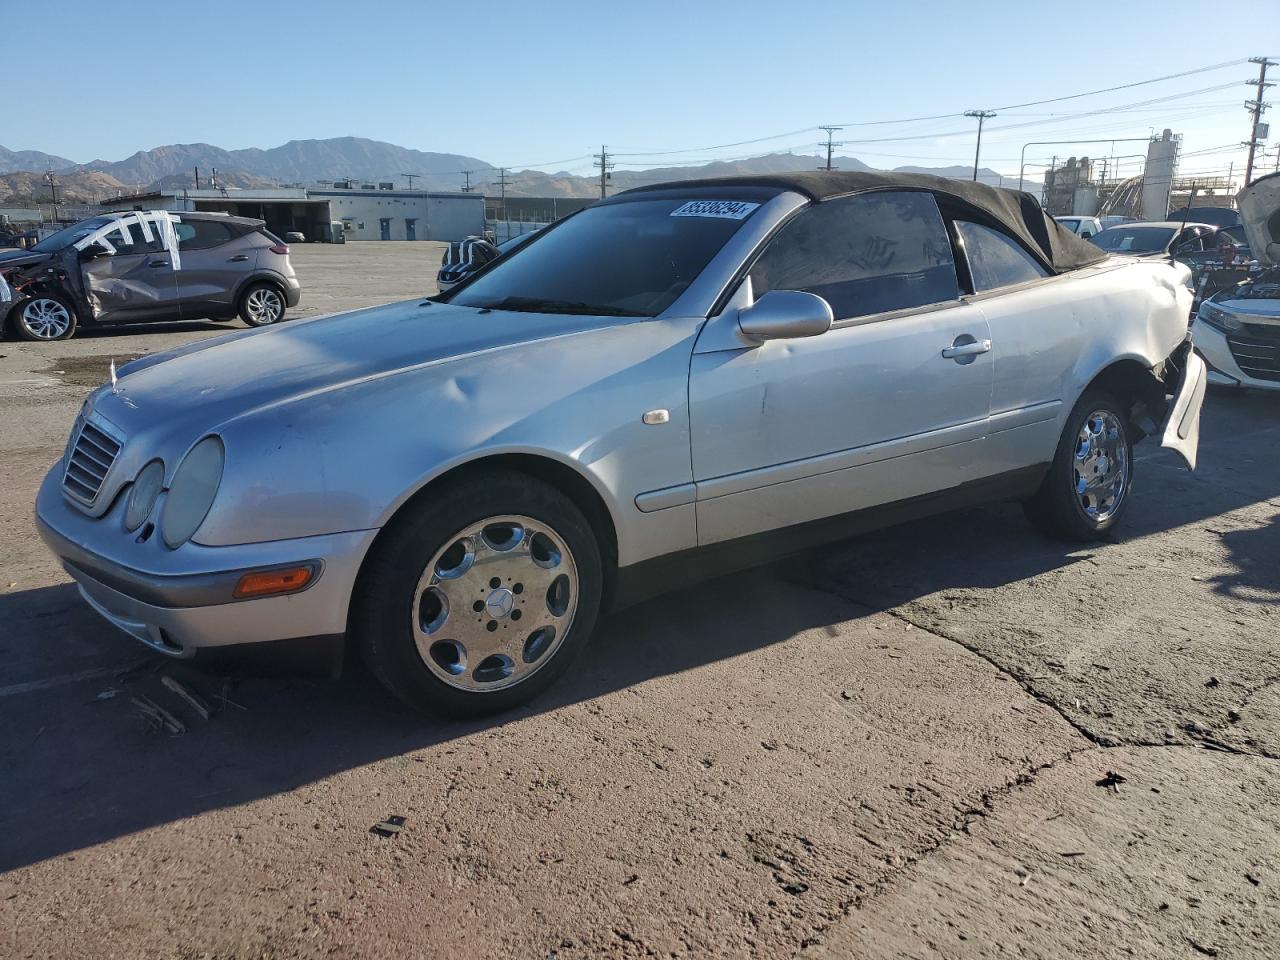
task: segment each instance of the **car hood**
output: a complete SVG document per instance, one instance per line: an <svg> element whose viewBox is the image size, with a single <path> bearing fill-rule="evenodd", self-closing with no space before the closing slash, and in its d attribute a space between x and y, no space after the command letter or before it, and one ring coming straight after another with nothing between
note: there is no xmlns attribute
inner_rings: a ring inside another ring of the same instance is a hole
<svg viewBox="0 0 1280 960"><path fill-rule="evenodd" d="M628 322L607 318L481 310L417 299L363 310L284 323L207 340L128 363L120 369L113 399L127 410L120 412L125 420L162 418L172 424L199 417L201 430L257 410L397 374L426 371L445 362Z"/></svg>
<svg viewBox="0 0 1280 960"><path fill-rule="evenodd" d="M27 250L15 250L6 252L0 252L0 269L6 269L24 267L39 263L49 259L51 254L43 252L35 252Z"/></svg>
<svg viewBox="0 0 1280 960"><path fill-rule="evenodd" d="M1237 194L1237 205L1251 250L1259 259L1272 264L1280 264L1280 173L1273 173L1256 180Z"/></svg>

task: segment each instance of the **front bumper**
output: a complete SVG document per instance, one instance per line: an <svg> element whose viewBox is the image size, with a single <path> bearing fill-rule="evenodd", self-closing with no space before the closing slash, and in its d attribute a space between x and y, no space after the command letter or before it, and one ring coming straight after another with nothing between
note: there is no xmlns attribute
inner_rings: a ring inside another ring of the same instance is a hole
<svg viewBox="0 0 1280 960"><path fill-rule="evenodd" d="M189 658L198 648L344 634L349 602L359 568L377 530L370 530L226 547L208 547L192 542L170 551L157 533L143 542L123 528L124 493L101 518L91 518L70 505L61 493L61 462L48 473L37 496L36 519L40 535L78 586L82 596L99 614L125 632L164 654ZM246 571L313 563L317 571L305 589L294 594L234 601L233 589Z"/></svg>
<svg viewBox="0 0 1280 960"><path fill-rule="evenodd" d="M1225 334L1197 317L1192 328L1192 337L1197 349L1210 364L1209 383L1219 386L1242 386L1261 390L1280 391L1280 380L1263 379L1250 375L1242 369L1234 356Z"/></svg>

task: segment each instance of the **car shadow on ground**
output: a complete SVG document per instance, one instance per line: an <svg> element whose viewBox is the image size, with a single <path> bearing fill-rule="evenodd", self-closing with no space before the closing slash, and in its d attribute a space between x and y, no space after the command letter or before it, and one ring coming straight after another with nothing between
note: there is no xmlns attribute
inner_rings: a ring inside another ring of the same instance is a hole
<svg viewBox="0 0 1280 960"><path fill-rule="evenodd" d="M850 540L657 598L610 616L580 660L558 684L529 706L492 718L457 723L420 716L396 703L359 668L336 681L292 675L230 678L154 657L120 676L101 670L90 679L4 695L13 674L0 683L6 726L0 745L0 872L216 809L241 805L372 763L485 731L780 643L809 628L828 628L949 588L999 588L1085 561L1106 544L1066 544L1036 537L1016 506L1005 504L957 512ZM98 619L66 585L0 595L0 622L12 626L0 652L14 661L57 667L60 648L101 644L109 650L107 662L137 661L142 651ZM1163 465L1144 470L1143 489L1118 537L1132 541L1203 521L1280 496L1280 472L1270 460L1243 484L1202 482ZM1219 589L1277 590L1274 572L1280 559L1280 525L1273 523L1221 535L1236 571L1214 585ZM131 699L143 695L165 706L186 724L183 735L168 735L148 725ZM159 682L168 673L202 696L215 711L204 721ZM834 581L866 588L838 592L865 601L853 604L825 589ZM67 663L60 672L74 675L78 667Z"/></svg>
<svg viewBox="0 0 1280 960"><path fill-rule="evenodd" d="M292 674L235 678L145 654L87 610L69 585L0 596L0 620L17 624L18 645L57 642L58 637L102 638L115 650L130 650L132 668L55 688L34 690L0 700L9 719L0 748L0 871L5 871L213 809L243 804L361 766L522 720L775 644L805 631L867 616L871 611L808 587L808 564L803 558L739 573L642 603L608 617L584 654L559 683L529 706L492 718L461 722L422 717L397 703L355 663L338 681ZM186 731L177 737L149 727L130 698L145 695L180 717ZM159 682L167 673L200 695L216 712L204 722ZM1063 549L1037 551L1016 569L1020 578L1073 562ZM914 526L898 533L917 541L922 560L946 548L946 536L936 528ZM1006 523L1022 547L1030 537L1018 513ZM1002 536L984 546L983 555L1018 549ZM25 614L38 605L45 616ZM981 580L982 562L971 568Z"/></svg>
<svg viewBox="0 0 1280 960"><path fill-rule="evenodd" d="M110 339L114 337L133 336L145 333L220 332L228 332L245 329L245 325L237 321L216 322L211 320L195 319L191 320L159 321L144 323L95 326L81 326L76 333L77 339Z"/></svg>

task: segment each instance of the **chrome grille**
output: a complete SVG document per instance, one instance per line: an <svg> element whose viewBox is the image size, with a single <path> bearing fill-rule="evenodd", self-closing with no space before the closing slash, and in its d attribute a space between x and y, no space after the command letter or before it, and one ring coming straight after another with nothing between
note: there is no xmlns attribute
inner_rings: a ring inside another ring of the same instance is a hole
<svg viewBox="0 0 1280 960"><path fill-rule="evenodd" d="M1229 334L1226 338L1233 357L1243 373L1253 378L1273 381L1280 380L1280 340L1241 336L1236 334Z"/></svg>
<svg viewBox="0 0 1280 960"><path fill-rule="evenodd" d="M64 468L63 488L65 493L74 499L86 505L92 504L100 491L110 469L122 447L122 439L109 432L105 426L89 418L81 422L74 434Z"/></svg>

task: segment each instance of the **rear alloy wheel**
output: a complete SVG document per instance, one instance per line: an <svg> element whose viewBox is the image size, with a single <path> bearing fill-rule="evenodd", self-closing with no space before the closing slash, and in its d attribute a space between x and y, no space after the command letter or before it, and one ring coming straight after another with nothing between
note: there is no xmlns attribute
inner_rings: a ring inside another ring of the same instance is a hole
<svg viewBox="0 0 1280 960"><path fill-rule="evenodd" d="M603 575L599 548L592 528L576 505L561 491L531 476L494 472L441 487L397 517L380 540L362 572L352 603L352 631L373 674L402 700L417 708L457 716L479 715L508 709L527 701L552 683L586 642L595 622L602 597Z"/></svg>
<svg viewBox="0 0 1280 960"><path fill-rule="evenodd" d="M270 284L262 283L253 285L243 296L239 315L246 324L257 327L270 325L282 320L285 310L284 297L277 288Z"/></svg>
<svg viewBox="0 0 1280 960"><path fill-rule="evenodd" d="M1042 531L1052 536L1072 540L1095 540L1117 523L1128 504L1133 478L1132 432L1124 408L1108 394L1099 390L1090 390L1078 402L1067 422L1052 465L1039 490L1024 506L1028 518Z"/></svg>
<svg viewBox="0 0 1280 960"><path fill-rule="evenodd" d="M14 326L19 336L24 340L48 342L70 338L76 329L75 312L64 302L56 298L45 296L36 296L23 301L14 309Z"/></svg>

